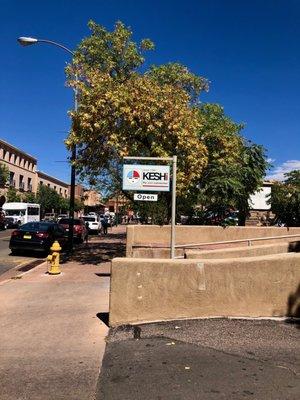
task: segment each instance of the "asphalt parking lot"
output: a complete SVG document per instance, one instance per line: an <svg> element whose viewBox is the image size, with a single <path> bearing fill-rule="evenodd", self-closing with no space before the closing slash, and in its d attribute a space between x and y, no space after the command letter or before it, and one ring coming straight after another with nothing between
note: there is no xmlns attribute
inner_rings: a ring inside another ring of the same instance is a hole
<svg viewBox="0 0 300 400"><path fill-rule="evenodd" d="M98 400L133 399L183 399L187 400L202 399L241 399L248 398L266 400L295 400L299 398L300 388L300 330L297 322L289 323L281 321L267 320L207 319L141 325L135 328L129 326L110 330L98 387Z"/></svg>

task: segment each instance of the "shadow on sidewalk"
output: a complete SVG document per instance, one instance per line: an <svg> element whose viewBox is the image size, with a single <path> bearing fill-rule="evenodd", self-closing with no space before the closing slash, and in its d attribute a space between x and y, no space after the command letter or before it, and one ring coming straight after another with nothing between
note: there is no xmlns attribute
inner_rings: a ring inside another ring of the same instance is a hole
<svg viewBox="0 0 300 400"><path fill-rule="evenodd" d="M108 233L108 236L103 236L98 239L99 241L84 243L75 247L73 254L67 254L63 255L61 262L65 263L69 261L74 261L78 262L82 264L91 264L96 265L103 262L107 262L116 257L125 257L126 247L125 243L126 241L126 233Z"/></svg>

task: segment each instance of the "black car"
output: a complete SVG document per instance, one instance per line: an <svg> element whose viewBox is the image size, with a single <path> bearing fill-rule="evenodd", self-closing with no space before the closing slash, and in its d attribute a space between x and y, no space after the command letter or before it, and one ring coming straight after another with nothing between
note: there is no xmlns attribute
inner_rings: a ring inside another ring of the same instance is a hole
<svg viewBox="0 0 300 400"><path fill-rule="evenodd" d="M63 227L57 223L49 222L30 222L23 225L18 229L12 232L9 247L13 255L23 250L37 251L39 252L48 253L54 241L56 240L60 243L61 247L65 246L68 240L67 235Z"/></svg>

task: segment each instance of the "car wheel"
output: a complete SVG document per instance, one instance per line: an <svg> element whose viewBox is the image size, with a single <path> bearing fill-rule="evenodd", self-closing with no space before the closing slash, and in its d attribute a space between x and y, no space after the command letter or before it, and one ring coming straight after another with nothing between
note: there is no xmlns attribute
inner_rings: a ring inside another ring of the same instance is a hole
<svg viewBox="0 0 300 400"><path fill-rule="evenodd" d="M19 250L15 249L11 249L11 253L14 257L14 255L18 255L19 254Z"/></svg>

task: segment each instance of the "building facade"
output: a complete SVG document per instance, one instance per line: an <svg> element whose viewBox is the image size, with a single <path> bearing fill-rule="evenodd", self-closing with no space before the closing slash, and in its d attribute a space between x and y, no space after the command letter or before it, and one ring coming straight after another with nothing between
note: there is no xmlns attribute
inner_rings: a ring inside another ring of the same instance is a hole
<svg viewBox="0 0 300 400"><path fill-rule="evenodd" d="M40 185L43 185L55 190L62 198L70 198L70 185L44 172L37 170L37 159L5 141L0 139L0 162L6 165L9 171L9 177L8 182L4 186L0 188L0 193L5 195L9 187L15 188L19 194L30 192L36 194ZM85 189L82 185L76 183L75 190L75 199L83 203L86 212L92 211L103 212L104 206L101 202L101 196L97 191ZM85 213L83 209L80 213L81 214Z"/></svg>
<svg viewBox="0 0 300 400"><path fill-rule="evenodd" d="M69 196L69 185L66 183L41 171L37 171L37 187L39 187L39 185L43 185L51 188L55 190L61 197L68 198Z"/></svg>
<svg viewBox="0 0 300 400"><path fill-rule="evenodd" d="M0 161L8 167L9 173L9 180L7 183L7 187L13 187L20 192L31 192L35 193L37 189L36 171L37 163L37 159L4 141L0 139Z"/></svg>
<svg viewBox="0 0 300 400"><path fill-rule="evenodd" d="M19 193L28 192L36 193L38 189L39 185L45 185L57 191L58 194L65 198L69 197L69 185L66 183L56 178L37 170L37 159L14 146L1 139L0 140L0 162L6 165L9 171L9 179L6 185L1 190L2 194L6 193L9 187L15 188Z"/></svg>

